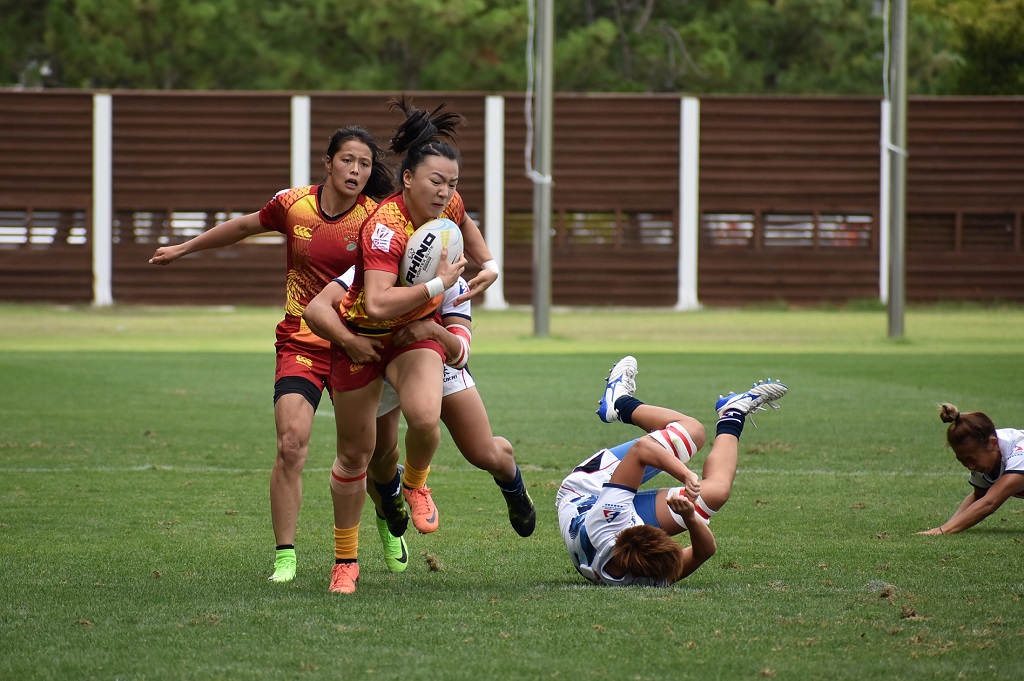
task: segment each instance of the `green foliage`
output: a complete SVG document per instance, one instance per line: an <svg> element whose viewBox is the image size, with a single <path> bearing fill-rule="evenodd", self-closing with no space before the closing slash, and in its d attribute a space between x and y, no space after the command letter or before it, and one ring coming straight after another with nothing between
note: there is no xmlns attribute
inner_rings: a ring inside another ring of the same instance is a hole
<svg viewBox="0 0 1024 681"><path fill-rule="evenodd" d="M524 89L528 4L537 0L301 0L49 0L32 3L1 0L0 11L0 82L32 86L196 89L398 90L403 89L498 91ZM882 92L884 5L878 0L585 0L555 4L555 87L562 91L839 94L876 96ZM913 94L1024 94L1024 0L915 0L909 10L909 92Z"/></svg>

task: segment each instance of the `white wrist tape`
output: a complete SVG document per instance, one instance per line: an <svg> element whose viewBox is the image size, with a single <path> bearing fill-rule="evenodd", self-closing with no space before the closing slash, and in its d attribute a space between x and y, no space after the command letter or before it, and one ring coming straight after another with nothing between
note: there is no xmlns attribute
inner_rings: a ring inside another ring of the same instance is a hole
<svg viewBox="0 0 1024 681"><path fill-rule="evenodd" d="M458 339L460 346L460 353L457 357L449 358L447 364L453 368L458 369L465 367L468 361L470 351L471 333L470 329L463 325L457 324L453 324L446 327L447 330Z"/></svg>
<svg viewBox="0 0 1024 681"><path fill-rule="evenodd" d="M435 277L427 282L425 284L429 298L433 298L445 291L443 280L439 277Z"/></svg>
<svg viewBox="0 0 1024 681"><path fill-rule="evenodd" d="M499 273L499 268L497 263L493 258L481 264L481 269L491 271L495 273Z"/></svg>

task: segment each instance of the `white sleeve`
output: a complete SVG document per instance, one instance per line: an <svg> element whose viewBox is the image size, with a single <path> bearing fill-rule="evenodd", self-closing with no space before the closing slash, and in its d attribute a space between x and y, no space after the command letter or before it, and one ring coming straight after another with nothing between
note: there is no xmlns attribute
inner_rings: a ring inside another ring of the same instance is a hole
<svg viewBox="0 0 1024 681"><path fill-rule="evenodd" d="M471 302L467 300L460 304L456 304L456 299L469 291L468 283L460 276L455 285L446 290L444 298L440 308L441 316L457 315L471 320Z"/></svg>
<svg viewBox="0 0 1024 681"><path fill-rule="evenodd" d="M355 266L353 265L343 274L335 278L334 281L338 283L347 291L354 280L355 274Z"/></svg>
<svg viewBox="0 0 1024 681"><path fill-rule="evenodd" d="M614 544L616 538L620 532L633 526L635 513L633 501L637 490L610 484L605 485L593 506L587 514L585 522L589 539L595 547L602 547L607 543Z"/></svg>

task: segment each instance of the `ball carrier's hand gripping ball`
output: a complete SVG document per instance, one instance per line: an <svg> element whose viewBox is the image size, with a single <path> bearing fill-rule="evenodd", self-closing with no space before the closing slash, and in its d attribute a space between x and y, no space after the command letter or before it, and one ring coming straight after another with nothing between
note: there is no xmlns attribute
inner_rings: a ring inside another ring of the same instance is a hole
<svg viewBox="0 0 1024 681"><path fill-rule="evenodd" d="M450 263L454 263L463 255L464 243L460 229L453 221L440 217L424 224L411 235L401 260L399 274L401 285L410 286L428 282L435 277L442 249L448 248L447 258Z"/></svg>

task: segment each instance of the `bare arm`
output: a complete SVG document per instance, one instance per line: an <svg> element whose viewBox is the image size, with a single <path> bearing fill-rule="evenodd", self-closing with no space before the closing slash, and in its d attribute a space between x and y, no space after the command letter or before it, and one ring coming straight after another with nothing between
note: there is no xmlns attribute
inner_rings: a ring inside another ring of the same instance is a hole
<svg viewBox="0 0 1024 681"><path fill-rule="evenodd" d="M183 256L198 251L223 247L234 244L250 236L268 231L262 225L259 220L259 212L230 219L193 238L181 244L159 247L149 261L149 264L166 265Z"/></svg>
<svg viewBox="0 0 1024 681"><path fill-rule="evenodd" d="M474 220L465 214L460 226L465 242L465 252L481 269L477 275L468 282L469 292L459 297L456 303L461 303L476 296L491 286L498 279L498 273L487 269L482 268L484 263L494 259L487 246L483 236Z"/></svg>
<svg viewBox="0 0 1024 681"><path fill-rule="evenodd" d="M421 340L431 339L440 343L445 350L447 363L451 364L453 358L459 358L464 350L458 336L448 330L447 326L454 324L460 324L465 321L460 317L448 316L442 319L442 324L439 324L432 319L414 321L395 332L394 339L395 346L405 346Z"/></svg>
<svg viewBox="0 0 1024 681"><path fill-rule="evenodd" d="M696 516L693 502L684 496L674 495L666 500L670 508L681 516L690 536L691 545L683 549L683 570L677 580L685 578L691 574L715 554L717 547L715 539L709 527Z"/></svg>
<svg viewBox="0 0 1024 681"><path fill-rule="evenodd" d="M687 488L687 493L695 497L699 492L699 477L671 453L651 438L643 436L633 444L612 475L610 483L636 489L641 485L646 466L651 466L663 471L685 484Z"/></svg>
<svg viewBox="0 0 1024 681"><path fill-rule="evenodd" d="M344 349L354 363L363 364L379 361L380 357L375 350L381 346L381 341L354 334L346 327L339 314L339 307L345 295L345 290L340 284L332 281L307 305L303 314L303 319L312 331L319 336Z"/></svg>
<svg viewBox="0 0 1024 681"><path fill-rule="evenodd" d="M398 285L396 275L382 270L366 270L364 274L364 293L366 304L366 313L372 320L385 320L399 316L430 300L431 296L425 283L407 287ZM465 268L466 260L463 256L454 264L447 263L447 249L443 249L437 271L437 276L441 279L445 290L453 286Z"/></svg>
<svg viewBox="0 0 1024 681"><path fill-rule="evenodd" d="M1006 473L996 481L994 485L984 492L976 490L967 496L950 519L941 525L918 533L922 535L949 534L958 533L976 525L993 513L1009 498L1015 494L1024 491L1024 474L1016 473Z"/></svg>

